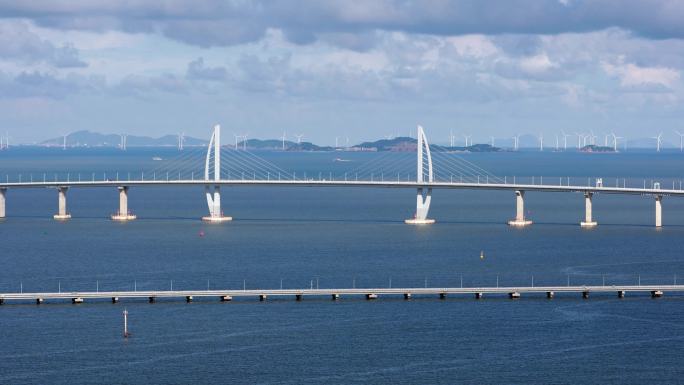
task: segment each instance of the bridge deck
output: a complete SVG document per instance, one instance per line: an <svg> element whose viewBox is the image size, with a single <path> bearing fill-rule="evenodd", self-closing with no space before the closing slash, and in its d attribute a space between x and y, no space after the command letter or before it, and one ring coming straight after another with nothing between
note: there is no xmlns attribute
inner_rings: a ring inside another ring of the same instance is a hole
<svg viewBox="0 0 684 385"><path fill-rule="evenodd" d="M276 297L303 296L316 297L337 295L341 296L396 295L455 295L478 294L508 295L512 293L527 294L566 293L602 293L635 292L647 293L662 292L684 292L684 285L614 285L610 286L535 286L481 287L455 288L451 287L439 288L348 288L316 289L261 289L239 290L206 290L152 291L116 291L84 292L43 292L21 293L0 293L0 301L15 300L56 300L63 299L72 300L76 298L82 299L171 298L204 297Z"/></svg>
<svg viewBox="0 0 684 385"><path fill-rule="evenodd" d="M419 183L415 181L392 181L388 180L380 181L332 180L248 180L238 179L234 180L119 180L93 181L56 181L34 182L0 182L0 188L36 188L77 187L106 187L129 186L212 186L216 185L227 186L288 186L311 187L367 187L390 188L414 188L510 190L560 192L586 192L620 194L684 196L684 190L674 189L663 189L624 187L600 187L585 185L522 184L510 183L491 183L441 182Z"/></svg>

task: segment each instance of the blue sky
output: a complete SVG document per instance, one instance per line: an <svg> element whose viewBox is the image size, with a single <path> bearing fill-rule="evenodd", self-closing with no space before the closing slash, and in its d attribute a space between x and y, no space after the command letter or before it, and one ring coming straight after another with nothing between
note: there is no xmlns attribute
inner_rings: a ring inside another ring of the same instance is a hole
<svg viewBox="0 0 684 385"><path fill-rule="evenodd" d="M611 131L626 137L651 137L662 131L666 141L679 144L674 130L683 131L684 2L669 0L575 0L411 1L407 0L195 1L0 1L0 132L8 131L13 142L30 142L82 129L156 136L183 131L189 135L206 137L213 122L221 123L226 135L248 134L250 138L303 134L304 139L330 145L336 136L349 137L351 142L408 133L420 122L433 142L447 142L449 133L474 135L476 142L489 142L489 136L504 138L526 133L552 138L560 132L594 132L600 136Z"/></svg>

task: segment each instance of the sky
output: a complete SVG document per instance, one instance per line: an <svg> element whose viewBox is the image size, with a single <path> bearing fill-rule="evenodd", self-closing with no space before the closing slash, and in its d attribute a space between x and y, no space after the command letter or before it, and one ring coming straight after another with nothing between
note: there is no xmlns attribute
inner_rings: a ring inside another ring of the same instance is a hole
<svg viewBox="0 0 684 385"><path fill-rule="evenodd" d="M420 123L433 143L447 142L452 132L462 144L464 135L472 135L476 142L489 142L491 136L508 141L514 134L555 135L593 132L600 138L611 132L624 137L650 137L662 132L665 141L680 144L675 129L684 133L684 0L440 0L422 1L400 0L264 0L122 1L76 0L32 1L0 0L0 132L8 132L12 142L33 142L79 130L156 136L180 132L206 139L213 124L221 123L224 138L237 134L258 138L303 135L304 140L333 145L336 137L353 142L414 133Z"/></svg>

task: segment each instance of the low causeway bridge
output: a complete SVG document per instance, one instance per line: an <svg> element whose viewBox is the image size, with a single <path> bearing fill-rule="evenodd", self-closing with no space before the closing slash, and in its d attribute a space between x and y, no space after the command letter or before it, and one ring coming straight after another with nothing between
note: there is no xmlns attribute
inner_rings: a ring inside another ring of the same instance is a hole
<svg viewBox="0 0 684 385"><path fill-rule="evenodd" d="M578 294L587 300L591 293L598 294L614 293L619 298L624 298L627 293L645 293L654 298L663 296L665 292L684 292L684 285L614 285L584 286L531 286L487 287L403 288L354 288L310 289L270 289L224 290L110 291L99 291L24 293L0 293L0 306L8 301L21 302L32 301L39 305L47 301L70 301L75 304L90 300L106 300L116 303L124 299L145 299L152 303L160 299L183 299L188 302L204 297L216 298L223 302L230 301L234 298L258 298L261 302L270 297L293 298L299 302L305 297L330 298L337 301L342 297L360 297L372 300L384 296L402 297L407 300L415 296L434 296L444 300L448 296L472 296L476 299L482 299L485 295L506 296L512 299L517 299L524 295L544 295L551 300L557 293Z"/></svg>
<svg viewBox="0 0 684 385"><path fill-rule="evenodd" d="M514 180L487 175L471 181L463 180L463 174L454 178L453 174L446 180L438 180L433 169L433 158L423 127L417 126L417 158L415 179L402 178L399 173L390 178L384 174L370 174L370 178L358 179L358 173L326 178L319 175L318 179L296 176L277 168L272 171L260 171L258 179L253 171L253 178L245 178L244 171L241 178L225 178L221 170L221 157L220 126L215 125L207 151L203 177L182 178L180 174L175 180L166 173L166 178L146 178L142 173L139 179L109 179L96 180L94 173L91 180L81 179L80 174L77 180L46 180L45 175L42 181L9 181L0 181L0 219L6 217L6 196L8 190L31 188L55 188L58 193L58 212L53 217L58 220L66 220L72 218L67 209L67 191L71 188L100 187L113 187L119 189L119 209L111 218L118 221L129 221L137 218L128 209L128 192L131 187L144 186L154 187L169 186L204 186L209 212L202 220L218 223L232 220L231 216L224 216L221 207L221 186L258 186L388 188L416 189L417 193L415 216L405 220L407 224L421 225L432 224L435 220L428 217L433 189L504 190L513 192L515 197L515 217L507 223L512 226L527 226L533 222L525 216L525 191L582 193L585 201L585 219L579 223L583 227L592 227L598 225L593 216L593 195L597 193L612 194L644 195L653 197L655 226L662 227L662 201L665 196L684 196L684 190L673 185L671 189L664 188L657 182L639 187L620 186L618 180L614 187L604 185L600 177L593 183L589 180L586 185L570 183L570 179L559 178L555 184L544 184L540 177L540 183L518 183ZM466 164L466 169L474 173L482 170L472 164ZM255 158L257 164L268 165L266 161ZM457 166L447 165L451 171Z"/></svg>

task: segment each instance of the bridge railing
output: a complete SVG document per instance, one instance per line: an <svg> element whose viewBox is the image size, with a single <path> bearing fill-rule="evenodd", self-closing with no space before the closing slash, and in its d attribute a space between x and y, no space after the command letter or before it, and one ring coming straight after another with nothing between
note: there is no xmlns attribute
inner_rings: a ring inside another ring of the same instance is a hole
<svg viewBox="0 0 684 385"><path fill-rule="evenodd" d="M675 285L684 283L684 274L655 272L597 272L548 273L505 273L475 274L471 273L394 275L361 274L347 277L331 276L302 275L291 277L258 277L250 276L240 277L209 274L205 277L168 277L150 276L98 279L71 278L8 280L0 281L0 293L43 292L124 291L208 290L299 289L368 288L383 288L402 287L406 288L479 287L581 286L650 285Z"/></svg>

